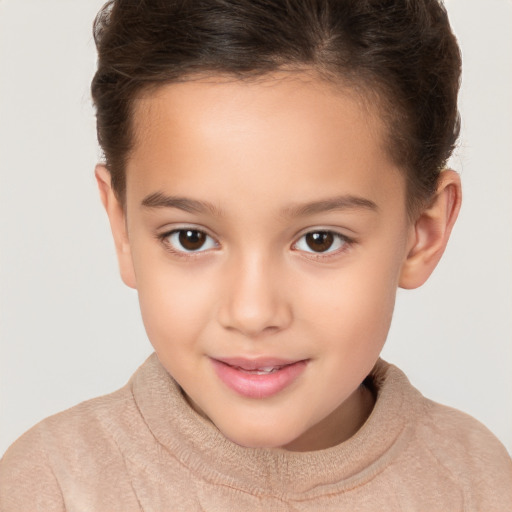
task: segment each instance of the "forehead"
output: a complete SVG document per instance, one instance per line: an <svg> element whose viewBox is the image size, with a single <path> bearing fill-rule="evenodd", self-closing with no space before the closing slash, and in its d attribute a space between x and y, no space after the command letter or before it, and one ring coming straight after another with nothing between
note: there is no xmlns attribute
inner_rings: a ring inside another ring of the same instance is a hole
<svg viewBox="0 0 512 512"><path fill-rule="evenodd" d="M384 178L400 179L400 175L388 157L385 147L386 132L378 110L352 89L342 88L305 74L277 74L255 81L241 81L234 79L207 78L181 83L168 84L143 95L133 106L134 147L127 164L127 193L139 197L143 195L171 189L177 193L190 192L187 188L194 181L196 194L212 195L219 180L230 190L230 201L234 201L232 192L267 195L271 193L312 195L317 192L328 195L333 186L346 188L339 193L371 192L379 188Z"/></svg>
<svg viewBox="0 0 512 512"><path fill-rule="evenodd" d="M221 128L225 130L231 127L233 132L252 128L254 132L271 124L273 128L284 127L283 135L293 129L296 137L301 133L310 140L329 139L325 133L333 128L343 129L350 126L351 131L364 130L364 134L379 143L385 133L385 127L374 97L368 97L362 90L327 81L307 72L278 72L264 77L242 80L232 77L203 77L188 81L168 84L148 90L134 101L133 120L135 143L142 143L147 136L155 136L157 130L172 129L177 133L186 133L194 131L199 135L209 136L207 130L212 127L215 133ZM345 133L339 132L340 138Z"/></svg>

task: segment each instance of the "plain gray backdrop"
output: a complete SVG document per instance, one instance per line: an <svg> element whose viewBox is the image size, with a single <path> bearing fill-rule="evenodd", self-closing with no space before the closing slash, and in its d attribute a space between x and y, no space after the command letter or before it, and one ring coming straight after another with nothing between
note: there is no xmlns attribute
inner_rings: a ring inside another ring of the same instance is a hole
<svg viewBox="0 0 512 512"><path fill-rule="evenodd" d="M96 143L94 115L88 87L95 68L95 52L91 32L92 19L104 0L0 0L0 445L0 454L22 433L43 418L79 402L120 388L151 351L139 315L136 293L121 284L108 225L97 195L92 169L101 155ZM450 164L462 175L464 197L463 208L444 259L426 285L417 291L399 291L395 319L382 357L400 366L427 397L466 411L487 425L512 452L512 3L508 0L449 0L447 6L455 32L462 48L464 67L460 106L463 121L461 142Z"/></svg>

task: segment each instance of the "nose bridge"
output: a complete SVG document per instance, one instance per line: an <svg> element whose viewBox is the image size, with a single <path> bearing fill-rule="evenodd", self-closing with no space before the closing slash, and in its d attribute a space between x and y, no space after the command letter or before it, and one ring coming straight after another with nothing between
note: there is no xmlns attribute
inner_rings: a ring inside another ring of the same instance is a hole
<svg viewBox="0 0 512 512"><path fill-rule="evenodd" d="M225 288L219 314L221 324L226 328L236 330L246 335L255 336L261 333L280 330L286 327L291 319L291 306L288 302L282 281L283 277L279 267L279 262L274 260L262 251L248 249L239 254L233 256L227 264L228 268L226 272Z"/></svg>

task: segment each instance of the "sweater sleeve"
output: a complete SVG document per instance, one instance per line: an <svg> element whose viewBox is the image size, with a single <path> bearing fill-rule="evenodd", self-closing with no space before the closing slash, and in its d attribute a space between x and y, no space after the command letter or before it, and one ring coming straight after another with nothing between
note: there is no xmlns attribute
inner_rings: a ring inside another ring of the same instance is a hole
<svg viewBox="0 0 512 512"><path fill-rule="evenodd" d="M41 429L36 426L27 432L10 447L0 461L0 511L5 512L59 512L66 511L62 494L45 449L45 444L41 438Z"/></svg>

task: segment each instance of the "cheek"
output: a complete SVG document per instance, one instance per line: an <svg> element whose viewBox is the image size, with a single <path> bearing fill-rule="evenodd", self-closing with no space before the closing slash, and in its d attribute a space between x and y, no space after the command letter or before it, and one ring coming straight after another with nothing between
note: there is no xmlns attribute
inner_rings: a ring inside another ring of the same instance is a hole
<svg viewBox="0 0 512 512"><path fill-rule="evenodd" d="M322 389L312 388L312 392L325 393L329 400L328 404L336 404L346 399L370 372L382 349L387 337L392 317L396 289L392 279L382 279L382 274L367 270L357 273L353 267L347 274L341 273L336 279L332 279L324 294L317 298L316 313L309 326L310 337L318 341L315 348L319 363L320 372L323 376Z"/></svg>
<svg viewBox="0 0 512 512"><path fill-rule="evenodd" d="M186 270L154 258L149 264L140 266L144 271L137 274L137 287L142 317L148 337L156 350L170 348L177 349L181 346L187 346L196 342L205 326L210 320L212 305L214 298L212 292L213 286L209 285L204 276L197 272L192 274Z"/></svg>
<svg viewBox="0 0 512 512"><path fill-rule="evenodd" d="M354 355L360 352L378 353L385 342L390 325L394 306L397 287L398 265L394 264L394 260L383 258L378 262L368 256L357 261L343 269L328 274L320 287L316 284L312 302L314 314L312 327L318 328L323 338L333 344L333 349ZM308 300L303 302L304 311L308 310Z"/></svg>

